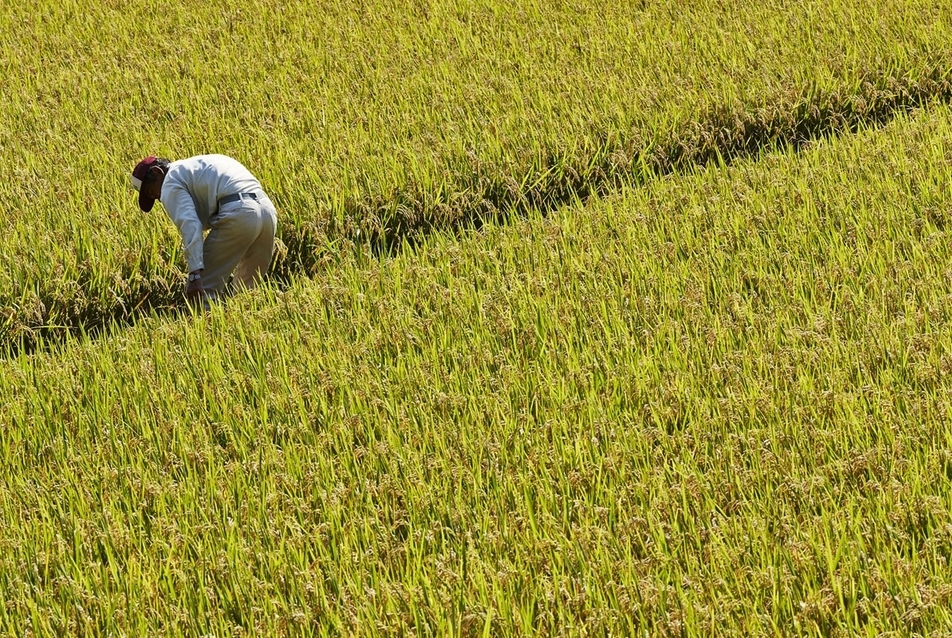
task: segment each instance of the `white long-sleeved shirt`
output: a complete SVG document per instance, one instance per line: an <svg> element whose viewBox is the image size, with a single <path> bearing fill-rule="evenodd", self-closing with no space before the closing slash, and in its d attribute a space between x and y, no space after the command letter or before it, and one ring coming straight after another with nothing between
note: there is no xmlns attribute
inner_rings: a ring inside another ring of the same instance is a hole
<svg viewBox="0 0 952 638"><path fill-rule="evenodd" d="M203 269L203 231L210 229L210 219L217 211L219 198L233 194L249 192L260 193L262 189L257 179L238 161L224 155L208 154L171 162L161 190L160 200L168 215L177 227L182 237L189 271Z"/></svg>

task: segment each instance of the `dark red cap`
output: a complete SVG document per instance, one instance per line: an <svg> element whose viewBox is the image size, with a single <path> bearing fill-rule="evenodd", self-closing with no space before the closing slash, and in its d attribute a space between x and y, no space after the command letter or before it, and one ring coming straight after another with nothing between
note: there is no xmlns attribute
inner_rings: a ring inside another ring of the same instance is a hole
<svg viewBox="0 0 952 638"><path fill-rule="evenodd" d="M149 170L156 162L157 158L154 156L148 156L139 162L133 170L131 177L131 181L133 188L139 192L139 206L142 211L148 212L153 208L155 200L145 196L141 189L143 183Z"/></svg>

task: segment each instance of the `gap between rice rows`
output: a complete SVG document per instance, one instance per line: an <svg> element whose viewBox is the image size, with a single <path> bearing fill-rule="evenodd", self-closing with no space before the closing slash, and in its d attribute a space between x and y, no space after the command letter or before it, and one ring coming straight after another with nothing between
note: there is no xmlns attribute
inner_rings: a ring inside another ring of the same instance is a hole
<svg viewBox="0 0 952 638"><path fill-rule="evenodd" d="M462 188L432 191L411 183L389 194L375 193L345 201L339 214L308 223L285 221L278 234L288 250L273 265L270 280L282 285L299 275L312 275L347 253L378 259L412 247L432 232L457 232L524 216L533 209L548 215L573 200L603 196L625 184L639 184L668 175L690 171L718 161L726 164L779 148L798 149L814 141L881 125L933 102L952 103L952 71L935 67L913 75L902 70L865 78L852 93L821 93L808 86L772 107L752 111L721 109L646 142L636 131L630 139L601 138L568 156L552 152L536 159L536 165L526 175L501 175L477 164L471 174L456 177ZM138 318L155 313L171 315L186 311L179 282L150 281L144 295L119 301L115 313L109 316L64 313L71 318L65 325L34 325L0 341L0 348L7 357L36 352L62 342L66 335L83 333L94 338L111 326L132 325Z"/></svg>

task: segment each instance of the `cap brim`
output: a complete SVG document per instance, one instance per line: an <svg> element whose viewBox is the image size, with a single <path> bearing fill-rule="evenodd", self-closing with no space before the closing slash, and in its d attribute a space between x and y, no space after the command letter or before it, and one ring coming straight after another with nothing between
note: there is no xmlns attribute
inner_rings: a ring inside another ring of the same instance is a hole
<svg viewBox="0 0 952 638"><path fill-rule="evenodd" d="M154 205L155 199L148 197L140 190L138 201L140 209L144 212L150 212Z"/></svg>

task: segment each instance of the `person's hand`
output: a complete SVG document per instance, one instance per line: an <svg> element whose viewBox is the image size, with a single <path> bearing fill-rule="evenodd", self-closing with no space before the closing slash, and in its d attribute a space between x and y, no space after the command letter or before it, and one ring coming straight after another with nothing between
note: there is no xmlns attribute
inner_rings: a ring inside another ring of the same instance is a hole
<svg viewBox="0 0 952 638"><path fill-rule="evenodd" d="M190 272L186 289L186 297L188 301L193 302L198 300L205 296L200 270Z"/></svg>

